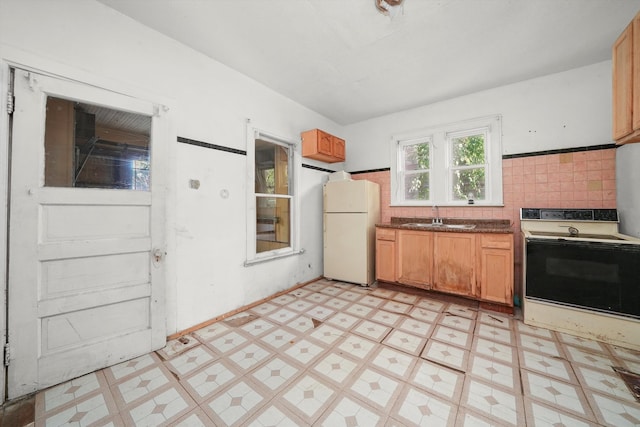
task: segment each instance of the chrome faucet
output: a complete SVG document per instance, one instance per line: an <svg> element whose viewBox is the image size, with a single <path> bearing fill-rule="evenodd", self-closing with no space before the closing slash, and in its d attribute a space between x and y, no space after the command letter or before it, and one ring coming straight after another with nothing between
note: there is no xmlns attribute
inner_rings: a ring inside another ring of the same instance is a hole
<svg viewBox="0 0 640 427"><path fill-rule="evenodd" d="M433 205L432 208L432 217L433 215L432 224L435 225L443 225L443 222L439 215L439 208L437 205Z"/></svg>

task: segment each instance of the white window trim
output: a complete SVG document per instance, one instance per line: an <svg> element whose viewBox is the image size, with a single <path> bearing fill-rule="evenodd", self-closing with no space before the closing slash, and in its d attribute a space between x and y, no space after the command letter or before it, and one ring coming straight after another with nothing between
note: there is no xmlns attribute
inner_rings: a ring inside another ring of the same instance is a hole
<svg viewBox="0 0 640 427"><path fill-rule="evenodd" d="M501 127L502 119L500 115L491 115L459 122L436 126L408 133L403 133L392 136L390 144L391 168L391 206L454 206L458 207L467 206L503 206L502 171L502 131ZM454 200L450 191L451 185L451 145L448 138L484 130L486 129L485 159L487 171L486 178L486 200L477 200L471 205L465 200ZM430 200L404 200L403 174L401 162L401 147L407 144L430 140Z"/></svg>
<svg viewBox="0 0 640 427"><path fill-rule="evenodd" d="M300 200L299 193L301 174L301 158L299 141L292 138L286 138L260 129L248 122L246 128L246 155L247 159L246 176L247 183L246 200L247 211L246 224L247 237L246 244L246 257L245 266L298 254L304 252L300 247ZM262 139L274 143L290 147L291 160L291 167L290 194L283 197L290 197L291 201L290 207L291 211L291 247L258 253L256 251L256 196L262 193L255 193L255 139Z"/></svg>

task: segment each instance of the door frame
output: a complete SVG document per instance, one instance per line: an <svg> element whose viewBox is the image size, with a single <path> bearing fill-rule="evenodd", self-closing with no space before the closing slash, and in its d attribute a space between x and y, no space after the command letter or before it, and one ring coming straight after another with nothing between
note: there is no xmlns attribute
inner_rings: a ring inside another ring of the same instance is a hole
<svg viewBox="0 0 640 427"><path fill-rule="evenodd" d="M164 192L159 191L153 196L152 204L157 203L164 213L164 223L160 232L163 237L165 257L162 266L164 270L164 296L165 332L166 336L176 329L175 295L177 291L177 281L175 271L175 239L170 231L175 220L175 165L168 161L176 156L176 144L170 143L177 140L177 133L170 105L174 102L164 95L148 91L143 88L108 78L41 56L15 48L0 42L0 225L0 407L4 404L7 398L7 369L4 365L4 348L7 341L7 323L8 303L7 298L8 282L8 237L10 194L9 188L10 178L10 134L11 130L7 104L11 68L18 68L36 73L91 86L145 100L159 106L157 113L163 117L161 134L154 137L155 141L154 154L164 170Z"/></svg>

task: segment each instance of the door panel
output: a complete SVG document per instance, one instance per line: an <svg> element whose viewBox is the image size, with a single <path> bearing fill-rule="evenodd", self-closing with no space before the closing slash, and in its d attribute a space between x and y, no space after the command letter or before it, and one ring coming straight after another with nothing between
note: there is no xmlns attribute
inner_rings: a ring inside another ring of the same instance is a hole
<svg viewBox="0 0 640 427"><path fill-rule="evenodd" d="M153 104L76 83L16 70L14 87L16 100L13 118L9 248L9 340L11 359L7 373L8 397L14 398L160 348L165 342L163 263L155 258L156 250L164 247L162 202L158 203L159 189L164 187L162 162L155 153L150 159L148 152L161 153L164 140L161 136L162 121L155 113ZM140 143L141 134L134 132L112 132L116 141L105 141L96 136L95 128L104 127L104 122L89 127L95 134L81 141L80 114L88 114L87 109L99 123L104 112L134 120L138 117L149 124L145 142ZM49 169L55 179L45 179L45 163ZM46 118L50 114L55 118L53 125ZM54 95L57 102L48 102Z"/></svg>

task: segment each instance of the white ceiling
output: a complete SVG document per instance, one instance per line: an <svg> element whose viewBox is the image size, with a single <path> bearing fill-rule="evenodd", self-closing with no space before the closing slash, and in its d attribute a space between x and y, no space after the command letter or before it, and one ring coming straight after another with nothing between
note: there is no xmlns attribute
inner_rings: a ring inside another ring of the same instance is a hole
<svg viewBox="0 0 640 427"><path fill-rule="evenodd" d="M349 124L374 117L511 83L587 65L610 59L612 43L640 9L640 0L404 0L404 13L393 20L377 11L374 0L146 0L98 0L106 5L260 82L276 91L341 124Z"/></svg>

